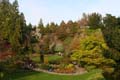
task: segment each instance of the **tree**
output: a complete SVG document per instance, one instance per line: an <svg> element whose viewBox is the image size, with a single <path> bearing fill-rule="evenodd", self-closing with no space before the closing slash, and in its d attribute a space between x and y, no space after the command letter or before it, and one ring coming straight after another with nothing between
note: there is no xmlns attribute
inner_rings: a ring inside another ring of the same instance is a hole
<svg viewBox="0 0 120 80"><path fill-rule="evenodd" d="M49 37L48 35L44 35L40 40L39 42L40 52L40 60L42 64L44 61L44 55L48 53L49 53L49 40L50 42Z"/></svg>
<svg viewBox="0 0 120 80"><path fill-rule="evenodd" d="M106 14L106 15L103 20L104 26L104 28L102 30L104 37L104 38L106 41L106 42L110 48L113 48L119 51L120 51L120 48L119 50L120 46L119 42L120 38L119 36L120 34L119 27L118 23L119 23L118 19L114 16L113 16L110 14Z"/></svg>
<svg viewBox="0 0 120 80"><path fill-rule="evenodd" d="M50 33L55 33L57 28L57 25L53 22L51 22L49 26Z"/></svg>
<svg viewBox="0 0 120 80"><path fill-rule="evenodd" d="M102 16L98 13L93 13L89 15L88 16L88 26L90 26L90 28L97 29L95 28L100 28L102 25Z"/></svg>
<svg viewBox="0 0 120 80"><path fill-rule="evenodd" d="M76 35L77 32L79 27L78 27L77 23L70 20L70 21L67 22L66 27L67 27L66 31L68 34L69 35L73 37L75 33Z"/></svg>
<svg viewBox="0 0 120 80"><path fill-rule="evenodd" d="M84 13L83 14L82 20L81 18L78 22L79 26L83 27L88 26L88 15Z"/></svg>
<svg viewBox="0 0 120 80"><path fill-rule="evenodd" d="M8 72L6 73L11 72L17 68L18 68L18 65L20 68L20 64L16 64L18 63L16 62L20 60L24 58L20 55L24 52L25 53L23 50L23 49L26 45L23 44L26 43L26 38L29 43L28 37L30 37L30 33L29 35L30 31L31 33L30 26L27 26L26 23L24 16L24 14L19 12L18 8L18 4L17 0L14 1L12 5L9 1L10 0L2 0L4 1L0 2L0 45L2 42L2 48L0 48L5 50L3 52L2 50L2 54L6 55L7 56L9 55L10 56L10 54L11 56L12 57L7 57L7 58L8 59L4 59L3 62L0 60L0 65L1 63L0 67L3 66L2 69L3 72L7 71L5 72ZM8 52L9 53L8 55L5 54ZM15 54L13 55L12 56L11 54ZM0 54L1 57L1 53L0 52ZM7 43L7 47L6 45ZM1 74L1 70L0 72Z"/></svg>
<svg viewBox="0 0 120 80"><path fill-rule="evenodd" d="M40 21L38 25L38 27L40 30L40 34L45 35L45 27L44 27L42 19L40 19Z"/></svg>
<svg viewBox="0 0 120 80"><path fill-rule="evenodd" d="M117 20L117 25L120 26L120 17L118 17ZM120 27L119 26L119 28L120 28Z"/></svg>
<svg viewBox="0 0 120 80"><path fill-rule="evenodd" d="M21 33L19 32L21 31L20 18L18 8L17 10L18 6L17 1L14 2L13 5L8 2L4 1L0 4L1 5L0 10L1 18L1 22L0 20L1 24L0 27L1 25L1 32L0 30L1 34L0 32L2 40L6 40L9 44L10 42L10 44L12 48L12 50L16 52L16 51L20 51L18 49L19 46L20 48L20 44L19 41Z"/></svg>
<svg viewBox="0 0 120 80"><path fill-rule="evenodd" d="M60 24L60 25L56 31L56 33L58 37L60 40L64 40L68 35L66 31L67 27L65 22L63 20Z"/></svg>
<svg viewBox="0 0 120 80"><path fill-rule="evenodd" d="M105 27L111 28L117 26L117 18L116 17L111 15L112 14L106 14L106 15L103 19L103 23Z"/></svg>
<svg viewBox="0 0 120 80"><path fill-rule="evenodd" d="M110 52L109 51L109 49L106 44L103 37L101 36L103 35L97 32L93 34L90 34L92 35L85 37L87 38L84 38L81 40L80 41L79 49L75 50L73 54L71 55L71 59L77 61L83 66L94 66L98 68L100 68L104 70L105 70L105 66L107 69L112 69L113 71L113 66L116 64L115 61L110 58L106 58L104 55L105 52L104 51ZM107 70L108 72L110 71L108 70Z"/></svg>

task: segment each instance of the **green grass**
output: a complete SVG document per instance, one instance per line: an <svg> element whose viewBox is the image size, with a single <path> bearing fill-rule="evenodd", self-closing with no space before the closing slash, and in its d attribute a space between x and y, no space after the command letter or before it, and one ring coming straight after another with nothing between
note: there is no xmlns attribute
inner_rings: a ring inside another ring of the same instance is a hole
<svg viewBox="0 0 120 80"><path fill-rule="evenodd" d="M101 74L101 70L93 70L93 71L80 75L72 76L58 75L49 74L41 72L28 71L26 72L17 72L12 74L6 77L8 78L8 77L10 78L5 80L94 80L90 78L92 78L96 76L97 74Z"/></svg>
<svg viewBox="0 0 120 80"><path fill-rule="evenodd" d="M50 55L45 57L49 58L48 59L48 61L50 61L57 60L62 58L62 56L54 55Z"/></svg>
<svg viewBox="0 0 120 80"><path fill-rule="evenodd" d="M56 55L45 55L45 58L49 59L47 60L50 61L57 60L62 58L62 56ZM32 57L32 60L36 62L40 62L40 56L38 55L39 56Z"/></svg>

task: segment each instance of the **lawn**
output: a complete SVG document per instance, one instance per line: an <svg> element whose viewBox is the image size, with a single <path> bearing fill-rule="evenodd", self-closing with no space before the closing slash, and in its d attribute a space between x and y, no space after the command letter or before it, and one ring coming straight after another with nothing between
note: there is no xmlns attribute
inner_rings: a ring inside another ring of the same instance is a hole
<svg viewBox="0 0 120 80"><path fill-rule="evenodd" d="M54 61L62 58L62 56L56 55L45 55L45 57L44 58L49 60L47 61ZM40 61L40 56L38 55L30 58L32 59L32 60L39 63Z"/></svg>
<svg viewBox="0 0 120 80"><path fill-rule="evenodd" d="M41 72L27 71L25 72L21 71L23 72L18 72L8 75L10 76L5 76L8 78L5 80L95 80L90 78L94 78L96 76L101 75L101 70L93 70L93 71L80 75L71 76L59 75L48 74L46 73ZM101 79L99 80L104 80L102 79Z"/></svg>

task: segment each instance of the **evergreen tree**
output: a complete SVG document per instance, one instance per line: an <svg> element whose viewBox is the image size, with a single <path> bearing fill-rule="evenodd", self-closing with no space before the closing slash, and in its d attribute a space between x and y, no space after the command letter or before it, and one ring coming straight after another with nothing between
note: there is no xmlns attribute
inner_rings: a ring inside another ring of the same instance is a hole
<svg viewBox="0 0 120 80"><path fill-rule="evenodd" d="M19 12L18 8L18 4L17 0L15 0L12 5L9 1L4 1L1 3L0 4L0 18L1 16L0 21L0 34L1 40L5 41L10 44L12 51L19 53L20 53L20 50L23 45L21 44L24 44L24 38L26 34L26 22L24 16L24 14Z"/></svg>
<svg viewBox="0 0 120 80"><path fill-rule="evenodd" d="M116 17L111 15L112 14L106 14L106 15L103 19L103 23L105 27L111 28L117 26L117 18Z"/></svg>
<svg viewBox="0 0 120 80"><path fill-rule="evenodd" d="M40 34L44 35L45 33L45 27L44 27L42 19L40 19L38 26L38 27L40 30Z"/></svg>
<svg viewBox="0 0 120 80"><path fill-rule="evenodd" d="M89 15L88 16L88 26L90 26L90 28L97 29L95 28L100 28L102 25L102 16L98 13L93 13Z"/></svg>

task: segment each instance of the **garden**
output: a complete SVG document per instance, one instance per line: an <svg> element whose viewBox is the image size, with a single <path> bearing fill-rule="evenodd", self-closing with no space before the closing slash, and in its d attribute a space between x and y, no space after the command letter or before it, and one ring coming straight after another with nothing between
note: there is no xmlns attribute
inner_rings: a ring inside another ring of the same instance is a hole
<svg viewBox="0 0 120 80"><path fill-rule="evenodd" d="M112 16L111 14L107 14L103 17L101 14L94 12L96 13L86 14L84 13L80 20L74 21L70 20L66 22L62 20L60 24L53 22L46 24L43 23L42 19L40 19L39 23L35 25L29 24L26 23L25 17L23 13L19 11L19 8L18 1L16 0L12 3L8 0L0 0L0 80L119 80L120 78L120 23L120 17Z"/></svg>

